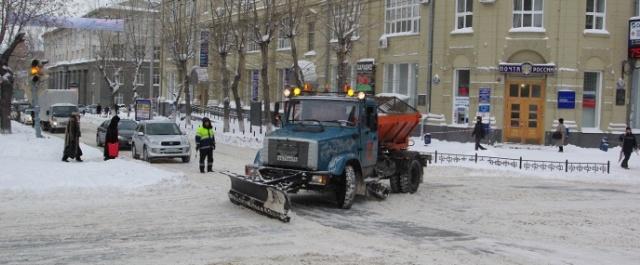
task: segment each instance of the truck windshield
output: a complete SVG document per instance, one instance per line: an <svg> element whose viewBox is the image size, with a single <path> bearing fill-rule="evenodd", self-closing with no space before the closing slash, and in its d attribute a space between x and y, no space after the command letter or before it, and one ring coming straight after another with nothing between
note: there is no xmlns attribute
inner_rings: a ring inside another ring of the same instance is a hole
<svg viewBox="0 0 640 265"><path fill-rule="evenodd" d="M182 134L180 130L176 124L174 123L153 123L147 125L147 134L150 135L180 135Z"/></svg>
<svg viewBox="0 0 640 265"><path fill-rule="evenodd" d="M73 112L78 112L78 108L75 106L57 106L52 108L52 116L57 117L70 117Z"/></svg>
<svg viewBox="0 0 640 265"><path fill-rule="evenodd" d="M351 126L355 126L357 122L358 112L357 103L355 102L335 100L312 100L307 99L303 100L296 100L290 101L288 122L293 123L301 123L306 121L315 122L319 122L324 125Z"/></svg>

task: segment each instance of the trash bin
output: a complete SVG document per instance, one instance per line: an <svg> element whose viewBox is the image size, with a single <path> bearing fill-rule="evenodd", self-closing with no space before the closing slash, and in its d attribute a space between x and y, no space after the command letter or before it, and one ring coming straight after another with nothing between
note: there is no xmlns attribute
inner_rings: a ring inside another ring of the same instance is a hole
<svg viewBox="0 0 640 265"><path fill-rule="evenodd" d="M424 141L424 144L425 146L431 143L431 135L430 133L426 133L423 137Z"/></svg>
<svg viewBox="0 0 640 265"><path fill-rule="evenodd" d="M600 148L599 149L605 152L607 152L609 147L609 145L607 137L603 137L601 140Z"/></svg>

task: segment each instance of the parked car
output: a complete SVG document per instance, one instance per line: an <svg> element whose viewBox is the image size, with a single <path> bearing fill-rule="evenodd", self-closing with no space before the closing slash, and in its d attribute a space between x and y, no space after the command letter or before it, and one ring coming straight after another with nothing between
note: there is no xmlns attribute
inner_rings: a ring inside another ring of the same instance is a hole
<svg viewBox="0 0 640 265"><path fill-rule="evenodd" d="M29 108L27 109L25 109L20 115L20 122L27 125L32 125L33 123L33 109Z"/></svg>
<svg viewBox="0 0 640 265"><path fill-rule="evenodd" d="M191 145L187 137L174 122L166 121L144 121L139 123L134 134L132 142L132 154L134 159L142 158L143 160L151 162L152 159L159 158L181 158L183 163L189 163L191 154Z"/></svg>
<svg viewBox="0 0 640 265"><path fill-rule="evenodd" d="M130 147L131 145L133 135L137 126L137 122L133 120L127 119L121 119L118 124L118 135L119 143L121 147ZM110 124L111 120L104 121L98 128L96 135L96 142L98 146L104 146L105 142L107 129Z"/></svg>
<svg viewBox="0 0 640 265"><path fill-rule="evenodd" d="M97 106L96 104L93 104L85 106L86 113L93 114L97 114Z"/></svg>

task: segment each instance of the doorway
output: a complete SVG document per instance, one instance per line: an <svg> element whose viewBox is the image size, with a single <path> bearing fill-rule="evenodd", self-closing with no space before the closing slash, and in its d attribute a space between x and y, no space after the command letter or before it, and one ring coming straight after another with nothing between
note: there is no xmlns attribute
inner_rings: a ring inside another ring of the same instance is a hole
<svg viewBox="0 0 640 265"><path fill-rule="evenodd" d="M544 123L545 84L544 80L528 79L522 79L520 80L509 80L506 82L505 119L504 125L505 131L504 137L505 142L529 144L542 144L544 133Z"/></svg>

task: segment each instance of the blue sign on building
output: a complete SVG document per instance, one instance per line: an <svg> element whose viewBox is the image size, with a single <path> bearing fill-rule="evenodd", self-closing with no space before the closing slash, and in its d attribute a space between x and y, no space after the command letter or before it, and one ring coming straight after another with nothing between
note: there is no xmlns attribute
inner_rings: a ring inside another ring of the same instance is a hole
<svg viewBox="0 0 640 265"><path fill-rule="evenodd" d="M490 111L490 105L488 104L482 104L480 105L479 106L478 112L479 111L481 113L489 113Z"/></svg>
<svg viewBox="0 0 640 265"><path fill-rule="evenodd" d="M479 103L482 104L490 104L490 97L491 92L490 88L482 87L479 90Z"/></svg>
<svg viewBox="0 0 640 265"><path fill-rule="evenodd" d="M558 90L558 109L575 109L575 91L564 90L560 90L559 92Z"/></svg>

